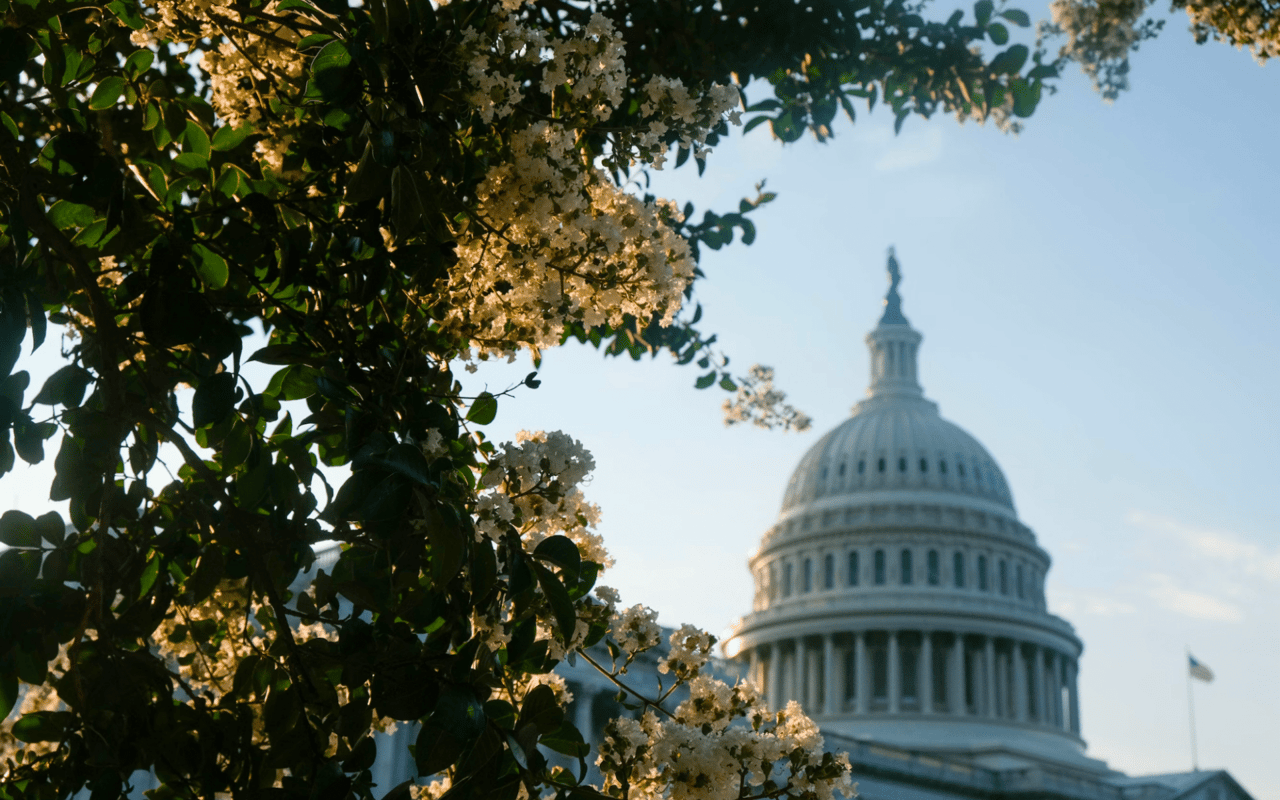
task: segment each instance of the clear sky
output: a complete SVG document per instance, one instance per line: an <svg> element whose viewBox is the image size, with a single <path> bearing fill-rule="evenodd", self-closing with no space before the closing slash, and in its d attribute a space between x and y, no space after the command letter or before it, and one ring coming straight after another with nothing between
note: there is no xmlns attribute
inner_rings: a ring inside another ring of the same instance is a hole
<svg viewBox="0 0 1280 800"><path fill-rule="evenodd" d="M704 319L743 372L753 361L771 365L789 398L814 418L813 431L793 435L721 426L719 390L694 391L695 369L609 360L581 346L547 354L540 388L503 401L490 435L503 439L521 428L568 431L591 448L599 465L587 493L604 511L602 530L618 564L602 581L659 610L664 625L692 622L718 633L751 606L745 558L778 512L786 479L808 447L843 419L867 388L868 364L863 337L879 317L886 247L895 245L903 271L904 313L925 338L920 357L921 383L945 416L979 438L1003 467L1020 514L1055 560L1048 581L1050 608L1073 623L1086 645L1081 667L1082 723L1091 754L1130 774L1189 770L1186 648L1216 671L1215 682L1194 685L1201 767L1228 769L1258 800L1280 800L1280 508L1280 222L1275 144L1280 125L1280 72L1223 45L1194 46L1179 16L1136 56L1130 93L1106 106L1074 71L1017 138L947 118L910 119L895 138L888 113L860 114L857 126L838 123L834 142L779 146L763 127L716 149L701 180L688 168L664 175L654 186L666 196L727 212L763 178L780 199L756 215L759 240L705 255ZM2 481L10 506L42 512L48 464ZM504 388L532 368L525 362L480 370L467 389ZM56 364L29 362L35 387Z"/></svg>

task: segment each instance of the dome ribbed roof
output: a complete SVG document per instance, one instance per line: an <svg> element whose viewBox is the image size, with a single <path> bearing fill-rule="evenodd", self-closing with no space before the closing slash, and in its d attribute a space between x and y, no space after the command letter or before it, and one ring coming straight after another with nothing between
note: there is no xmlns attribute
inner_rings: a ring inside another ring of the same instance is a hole
<svg viewBox="0 0 1280 800"><path fill-rule="evenodd" d="M985 448L962 428L941 418L934 403L903 398L880 403L861 403L855 415L821 438L801 460L785 491L783 511L828 497L866 493L890 490L922 490L976 497L1013 509L1013 501L1002 471Z"/></svg>

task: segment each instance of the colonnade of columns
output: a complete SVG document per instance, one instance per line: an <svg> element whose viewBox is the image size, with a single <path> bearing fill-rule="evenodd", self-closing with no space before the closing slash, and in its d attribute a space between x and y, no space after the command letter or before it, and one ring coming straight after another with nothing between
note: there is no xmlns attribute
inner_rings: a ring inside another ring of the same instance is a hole
<svg viewBox="0 0 1280 800"><path fill-rule="evenodd" d="M764 690L771 708L779 708L789 699L798 700L812 716L913 713L1001 719L1048 726L1080 735L1077 665L1073 656L1042 645L1010 638L942 631L869 630L804 636L758 645L750 650L750 677Z"/></svg>

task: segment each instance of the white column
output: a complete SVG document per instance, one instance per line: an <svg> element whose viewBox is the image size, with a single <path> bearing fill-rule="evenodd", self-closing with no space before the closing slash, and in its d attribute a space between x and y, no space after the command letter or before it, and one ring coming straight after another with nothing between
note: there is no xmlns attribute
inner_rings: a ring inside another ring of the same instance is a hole
<svg viewBox="0 0 1280 800"><path fill-rule="evenodd" d="M996 671L994 645L993 637L987 636L984 642L984 667L986 704L984 710L986 716L991 717L997 716L996 694Z"/></svg>
<svg viewBox="0 0 1280 800"><path fill-rule="evenodd" d="M920 683L918 695L920 699L922 713L929 714L933 713L933 667L932 632L925 630L922 634L922 643L920 651L920 663L917 672Z"/></svg>
<svg viewBox="0 0 1280 800"><path fill-rule="evenodd" d="M1040 724L1046 724L1046 694L1045 687L1044 650L1041 646L1037 645L1033 647L1032 667L1031 674L1034 680L1033 685L1036 721Z"/></svg>
<svg viewBox="0 0 1280 800"><path fill-rule="evenodd" d="M998 714L1002 718L1009 718L1012 714L1009 701L1011 679L1010 674L1010 666L1007 653L996 651L996 690Z"/></svg>
<svg viewBox="0 0 1280 800"><path fill-rule="evenodd" d="M799 637L795 640L794 675L794 689L791 695L808 713L809 706L805 692L807 674L806 643L803 637Z"/></svg>
<svg viewBox="0 0 1280 800"><path fill-rule="evenodd" d="M951 714L962 716L967 713L965 698L965 672L963 636L957 632L950 655L949 674L949 696L948 701Z"/></svg>
<svg viewBox="0 0 1280 800"><path fill-rule="evenodd" d="M1070 731L1079 736L1081 731L1080 722L1078 688L1078 667L1075 660L1070 660L1068 664L1068 684L1070 715Z"/></svg>
<svg viewBox="0 0 1280 800"><path fill-rule="evenodd" d="M1059 654L1055 651L1050 651L1049 664L1050 677L1047 683L1049 689L1050 711L1048 718L1051 725L1062 728L1062 711L1063 705L1062 701Z"/></svg>
<svg viewBox="0 0 1280 800"><path fill-rule="evenodd" d="M812 654L807 654L808 676L806 692L807 707L811 709L810 714L820 714L824 703L821 694L824 679L822 673L823 664L820 655L814 658Z"/></svg>
<svg viewBox="0 0 1280 800"><path fill-rule="evenodd" d="M901 674L897 632L891 631L888 634L888 652L887 656L888 676L888 711L892 714L898 713L899 707Z"/></svg>
<svg viewBox="0 0 1280 800"><path fill-rule="evenodd" d="M984 656L984 650L974 650L968 654L968 678L972 685L974 700L973 713L978 716L985 716L985 696L986 682L983 668Z"/></svg>
<svg viewBox="0 0 1280 800"><path fill-rule="evenodd" d="M838 669L834 641L834 634L828 634L823 638L824 656L823 664L824 676L824 710L827 715L836 715L841 709L843 696L843 692L839 691L837 681Z"/></svg>
<svg viewBox="0 0 1280 800"><path fill-rule="evenodd" d="M1027 699L1028 695L1027 680L1027 666L1021 643L1014 641L1012 649L1014 685L1013 692L1014 696L1013 709L1014 719L1020 722L1027 722Z"/></svg>
<svg viewBox="0 0 1280 800"><path fill-rule="evenodd" d="M782 700L783 685L782 680L782 653L781 642L775 641L771 646L771 653L769 663L768 707L775 711L780 710L784 704Z"/></svg>
<svg viewBox="0 0 1280 800"><path fill-rule="evenodd" d="M855 705L856 713L863 715L868 714L869 704L870 680L864 632L856 632L855 637Z"/></svg>
<svg viewBox="0 0 1280 800"><path fill-rule="evenodd" d="M748 681L759 688L763 686L763 679L760 673L761 669L761 660L759 652L759 647L752 647L749 653Z"/></svg>

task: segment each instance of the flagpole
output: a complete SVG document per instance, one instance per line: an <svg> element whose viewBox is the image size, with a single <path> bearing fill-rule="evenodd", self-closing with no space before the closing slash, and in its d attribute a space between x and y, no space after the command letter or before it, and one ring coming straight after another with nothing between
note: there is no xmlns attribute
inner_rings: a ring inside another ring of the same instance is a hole
<svg viewBox="0 0 1280 800"><path fill-rule="evenodd" d="M1189 709L1190 730L1191 744L1191 750L1193 765L1193 771L1198 773L1198 760L1196 739L1193 697L1192 678L1190 670L1188 666L1187 674L1187 685ZM1187 652L1188 664L1189 666L1191 658L1188 647Z"/></svg>

